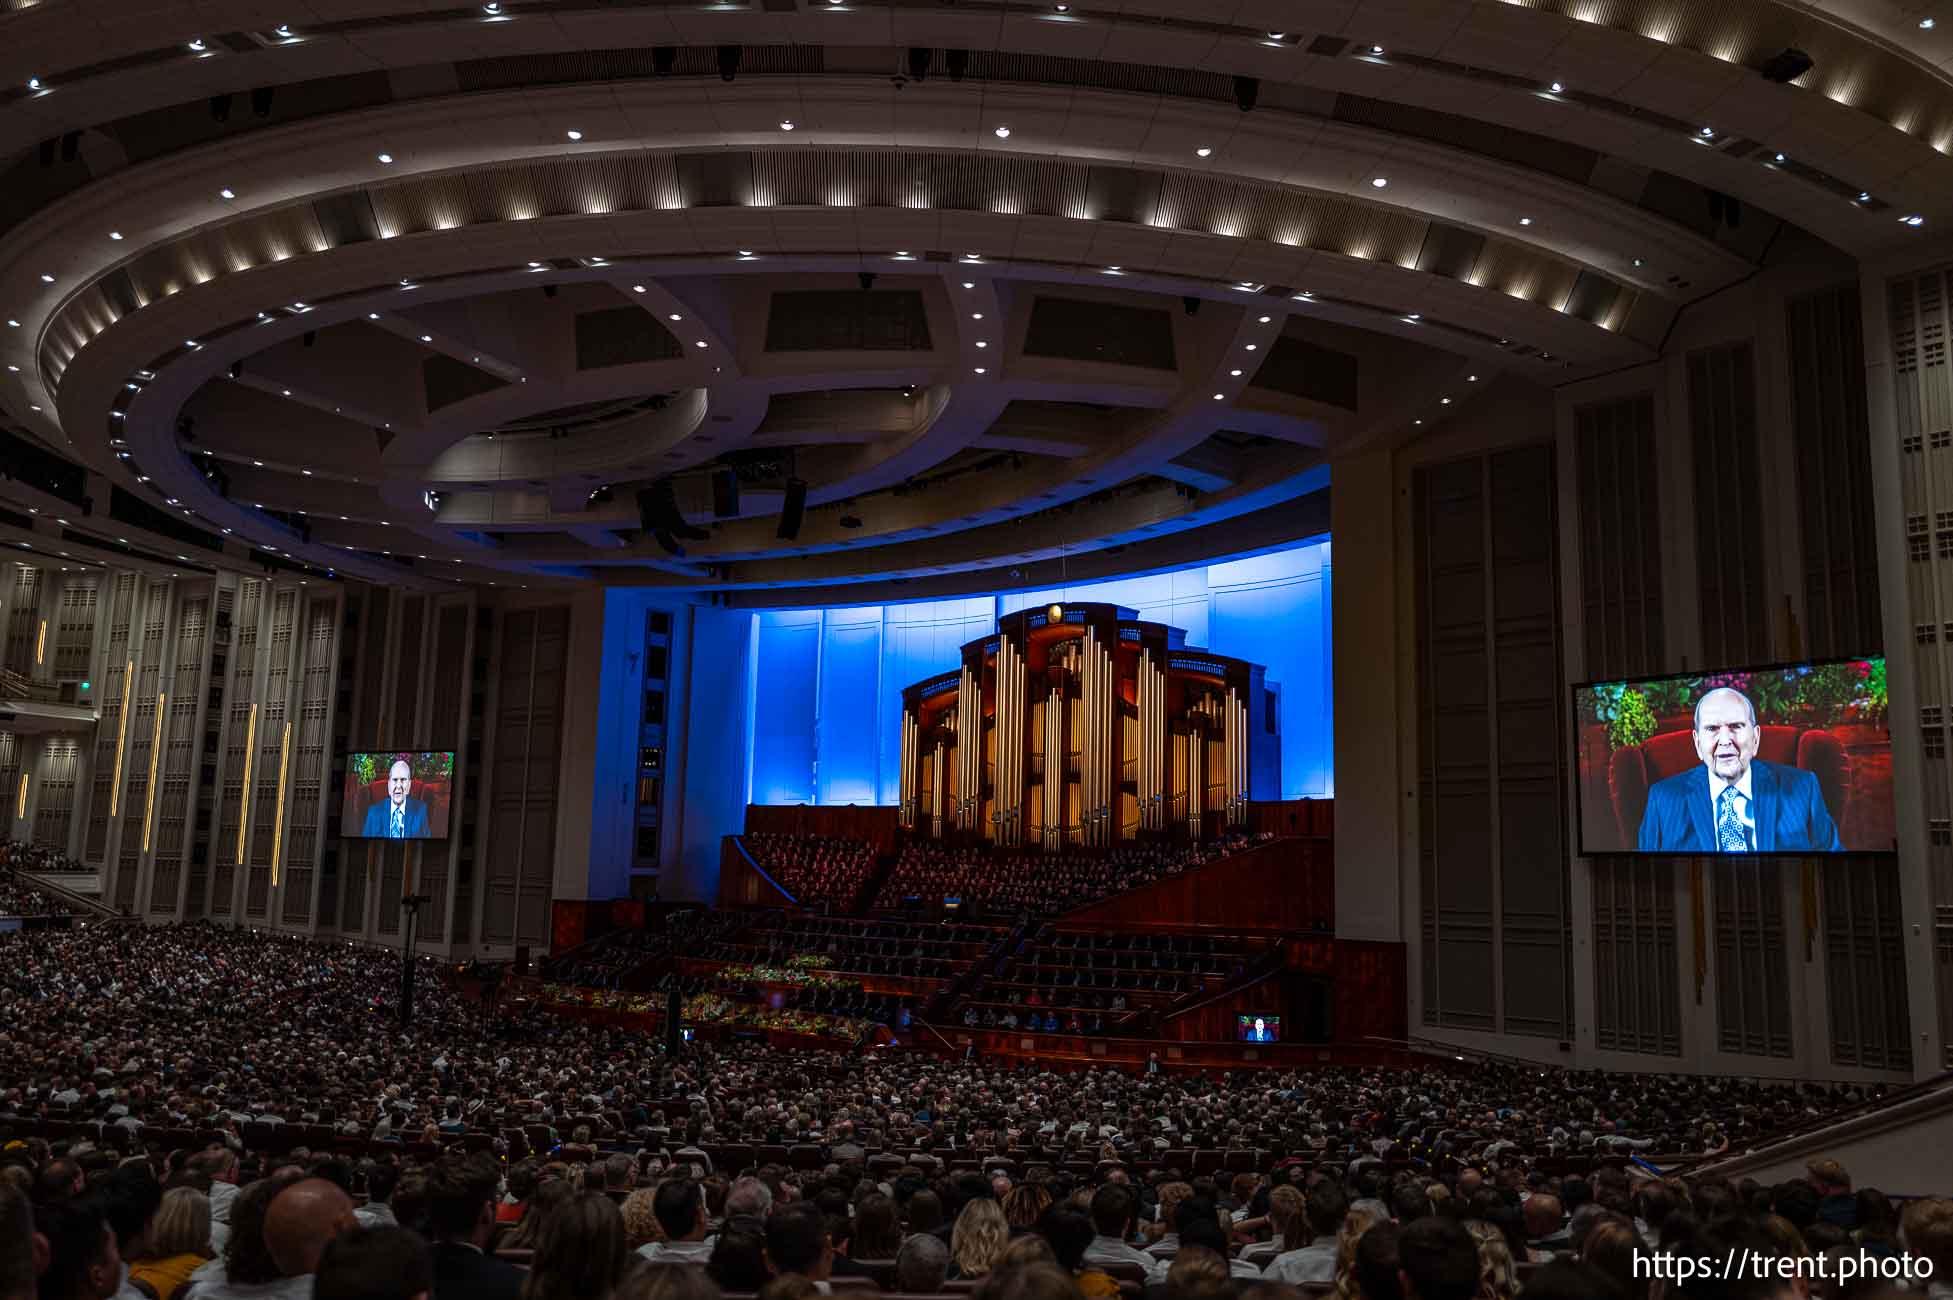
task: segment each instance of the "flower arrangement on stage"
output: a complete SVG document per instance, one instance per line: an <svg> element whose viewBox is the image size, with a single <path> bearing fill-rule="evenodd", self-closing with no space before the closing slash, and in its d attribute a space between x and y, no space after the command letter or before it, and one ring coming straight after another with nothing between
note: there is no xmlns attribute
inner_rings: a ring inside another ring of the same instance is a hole
<svg viewBox="0 0 1953 1300"><path fill-rule="evenodd" d="M717 973L720 979L730 982L791 985L796 988L847 991L859 990L862 986L859 979L827 974L819 970L797 967L790 962L786 967L754 964L727 966Z"/></svg>
<svg viewBox="0 0 1953 1300"><path fill-rule="evenodd" d="M724 1024L734 1027L772 1030L858 1041L874 1029L873 1023L856 1017L785 1009L773 1009L760 1004L735 1001L720 994L708 993L686 998L682 1014L687 1022Z"/></svg>
<svg viewBox="0 0 1953 1300"><path fill-rule="evenodd" d="M796 969L807 970L824 970L832 967L832 960L829 956L821 954L801 954L788 959L788 966Z"/></svg>

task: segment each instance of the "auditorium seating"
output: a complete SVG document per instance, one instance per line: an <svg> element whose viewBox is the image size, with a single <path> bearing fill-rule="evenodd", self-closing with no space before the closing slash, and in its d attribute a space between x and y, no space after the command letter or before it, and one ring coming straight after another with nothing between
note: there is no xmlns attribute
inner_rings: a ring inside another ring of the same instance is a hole
<svg viewBox="0 0 1953 1300"><path fill-rule="evenodd" d="M851 906L875 869L877 854L875 847L865 841L843 838L750 832L741 837L746 850L761 868L801 906L844 908Z"/></svg>
<svg viewBox="0 0 1953 1300"><path fill-rule="evenodd" d="M948 1021L970 1027L1017 1029L1026 1032L1102 1033L1131 1031L1141 1023L1140 1012L1162 1013L1182 999L1215 988L1244 973L1267 951L1265 939L1163 934L1113 934L1045 928L1022 941L993 974L977 980L949 1014Z"/></svg>
<svg viewBox="0 0 1953 1300"><path fill-rule="evenodd" d="M1184 873L1256 842L1253 837L1234 835L1223 840L1194 844L1129 844L1102 851L1070 850L1055 855L1036 850L1013 851L916 841L906 845L875 899L878 908L935 907L952 898L971 911L996 915L1029 914L1049 916L1096 902L1106 897Z"/></svg>

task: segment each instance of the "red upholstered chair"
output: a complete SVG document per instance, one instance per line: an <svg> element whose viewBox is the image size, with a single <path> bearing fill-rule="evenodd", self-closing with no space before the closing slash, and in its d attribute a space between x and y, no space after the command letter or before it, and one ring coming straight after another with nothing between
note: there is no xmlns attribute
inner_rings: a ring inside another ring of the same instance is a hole
<svg viewBox="0 0 1953 1300"><path fill-rule="evenodd" d="M1611 757L1608 773L1610 796L1623 844L1631 848L1638 842L1638 832L1651 785L1698 765L1691 731L1678 731L1656 735L1639 745L1617 750ZM1764 725L1757 755L1763 761L1806 769L1817 777L1828 809L1837 825L1844 825L1847 809L1846 758L1842 744L1831 733L1777 725Z"/></svg>
<svg viewBox="0 0 1953 1300"><path fill-rule="evenodd" d="M409 799L422 801L427 804L430 826L437 828L446 827L451 795L451 786L449 780L429 781L417 779L410 786ZM383 776L367 784L367 808L385 803L388 799L387 778ZM359 815L365 816L364 807Z"/></svg>

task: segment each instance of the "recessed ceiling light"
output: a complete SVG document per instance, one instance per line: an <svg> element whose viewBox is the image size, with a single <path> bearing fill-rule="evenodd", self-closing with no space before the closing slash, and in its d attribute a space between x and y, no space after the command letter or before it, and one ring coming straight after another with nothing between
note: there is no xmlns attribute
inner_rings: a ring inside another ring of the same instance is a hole
<svg viewBox="0 0 1953 1300"><path fill-rule="evenodd" d="M38 91L42 89L42 83L40 78L36 76L30 76L27 81L27 86L30 91Z"/></svg>
<svg viewBox="0 0 1953 1300"><path fill-rule="evenodd" d="M699 340L695 342L695 346L702 349L707 347L708 345L707 341L703 340Z"/></svg>
<svg viewBox="0 0 1953 1300"><path fill-rule="evenodd" d="M529 270L536 271L544 269L544 263L539 261L531 261L527 263Z"/></svg>
<svg viewBox="0 0 1953 1300"><path fill-rule="evenodd" d="M743 259L748 259L754 256L753 250L747 249L740 249L736 250L739 257Z"/></svg>
<svg viewBox="0 0 1953 1300"><path fill-rule="evenodd" d="M980 320L984 319L983 313L972 313L972 320Z"/></svg>
<svg viewBox="0 0 1953 1300"><path fill-rule="evenodd" d="M583 137L581 131L572 129L566 131L567 138L572 141L580 141Z"/></svg>
<svg viewBox="0 0 1953 1300"><path fill-rule="evenodd" d="M1638 257L1633 259L1633 266L1637 268L1645 266L1644 259Z"/></svg>
<svg viewBox="0 0 1953 1300"><path fill-rule="evenodd" d="M1786 162L1786 155L1780 152L1774 153L1774 161L1779 164Z"/></svg>
<svg viewBox="0 0 1953 1300"><path fill-rule="evenodd" d="M491 15L500 15L502 7L500 3L490 2L492 3L484 3L482 7L485 13Z"/></svg>
<svg viewBox="0 0 1953 1300"><path fill-rule="evenodd" d="M20 323L17 319L9 318L6 323L9 327L16 328L21 328Z"/></svg>
<svg viewBox="0 0 1953 1300"><path fill-rule="evenodd" d="M200 53L204 52L207 48L207 43L202 37L194 38L187 43L187 47L190 51Z"/></svg>
<svg viewBox="0 0 1953 1300"><path fill-rule="evenodd" d="M1219 401L1225 400L1225 394L1216 392L1213 396L1214 400Z"/></svg>
<svg viewBox="0 0 1953 1300"><path fill-rule="evenodd" d="M1924 215L1913 214L1900 218L1901 223L1914 228L1922 227L1925 222Z"/></svg>
<svg viewBox="0 0 1953 1300"><path fill-rule="evenodd" d="M1389 182L1388 177L1378 176L1372 179L1371 183L1374 188L1382 189L1388 186Z"/></svg>
<svg viewBox="0 0 1953 1300"><path fill-rule="evenodd" d="M1524 227L1530 227L1533 223L1533 218L1526 216L1519 219L1519 224Z"/></svg>
<svg viewBox="0 0 1953 1300"><path fill-rule="evenodd" d="M1406 321L1416 322L1421 320L1421 313L1408 313L1405 317Z"/></svg>
<svg viewBox="0 0 1953 1300"><path fill-rule="evenodd" d="M302 475L307 476L312 476L313 472L308 469L301 469Z"/></svg>
<svg viewBox="0 0 1953 1300"><path fill-rule="evenodd" d="M1069 4L1065 3L1059 3L1054 6L1057 13L1068 13L1070 8Z"/></svg>
<svg viewBox="0 0 1953 1300"><path fill-rule="evenodd" d="M1563 83L1556 80L1550 84L1550 91L1554 94L1563 94L1565 88Z"/></svg>
<svg viewBox="0 0 1953 1300"><path fill-rule="evenodd" d="M1258 345L1254 343L1249 343L1245 345L1245 350L1250 352L1258 350Z"/></svg>
<svg viewBox="0 0 1953 1300"><path fill-rule="evenodd" d="M378 161L384 164L390 164L394 161L392 154L385 152L377 154Z"/></svg>
<svg viewBox="0 0 1953 1300"><path fill-rule="evenodd" d="M257 460L253 459L252 464L256 467L263 467L263 463L261 460Z"/></svg>
<svg viewBox="0 0 1953 1300"><path fill-rule="evenodd" d="M677 313L670 313L668 319L672 321L681 321L683 318L681 314Z"/></svg>
<svg viewBox="0 0 1953 1300"><path fill-rule="evenodd" d="M1857 202L1862 203L1868 203L1871 199L1869 192L1860 192Z"/></svg>
<svg viewBox="0 0 1953 1300"><path fill-rule="evenodd" d="M1272 317L1268 315L1263 315L1258 318L1260 324L1266 324L1271 323Z"/></svg>
<svg viewBox="0 0 1953 1300"><path fill-rule="evenodd" d="M291 390L287 389L282 389L282 396L286 397L290 397L292 395Z"/></svg>
<svg viewBox="0 0 1953 1300"><path fill-rule="evenodd" d="M985 349L988 345L987 341L982 340L978 340L975 344L976 347L980 349Z"/></svg>
<svg viewBox="0 0 1953 1300"><path fill-rule="evenodd" d="M1713 137L1715 133L1713 128L1709 126L1704 126L1700 128L1699 135L1703 138L1709 138Z"/></svg>
<svg viewBox="0 0 1953 1300"><path fill-rule="evenodd" d="M377 321L380 317L379 313L370 312L366 314L368 319Z"/></svg>
<svg viewBox="0 0 1953 1300"><path fill-rule="evenodd" d="M55 282L55 278L52 274L42 273L40 277L43 283L51 284Z"/></svg>
<svg viewBox="0 0 1953 1300"><path fill-rule="evenodd" d="M1935 28L1936 24L1936 20L1932 17L1928 16L1919 20L1918 27L1923 30L1931 30Z"/></svg>
<svg viewBox="0 0 1953 1300"><path fill-rule="evenodd" d="M420 336L420 341L424 343L431 343L432 341L431 335L424 334Z"/></svg>
<svg viewBox="0 0 1953 1300"><path fill-rule="evenodd" d="M1369 52L1372 57L1381 57L1385 52L1384 47L1377 45L1371 45Z"/></svg>
<svg viewBox="0 0 1953 1300"><path fill-rule="evenodd" d="M1468 382L1477 382L1478 376L1474 374L1468 376Z"/></svg>
<svg viewBox="0 0 1953 1300"><path fill-rule="evenodd" d="M995 128L994 134L1000 139L1007 138L1011 135L1011 128L1006 125L1000 125Z"/></svg>
<svg viewBox="0 0 1953 1300"><path fill-rule="evenodd" d="M1230 375L1234 377L1240 377L1243 373L1242 369L1236 368L1230 370Z"/></svg>
<svg viewBox="0 0 1953 1300"><path fill-rule="evenodd" d="M1210 157L1213 151L1211 147L1205 146L1200 146L1195 151L1198 157L1205 158Z"/></svg>
<svg viewBox="0 0 1953 1300"><path fill-rule="evenodd" d="M642 294L646 292L646 285L638 284L632 286L634 293Z"/></svg>
<svg viewBox="0 0 1953 1300"><path fill-rule="evenodd" d="M975 286L973 282L962 282L962 287L966 290L973 290Z"/></svg>
<svg viewBox="0 0 1953 1300"><path fill-rule="evenodd" d="M109 231L109 238L113 241L121 241L124 237L120 231Z"/></svg>
<svg viewBox="0 0 1953 1300"><path fill-rule="evenodd" d="M224 187L219 191L221 199L232 200L236 198L234 190L228 187Z"/></svg>
<svg viewBox="0 0 1953 1300"><path fill-rule="evenodd" d="M979 375L987 373L986 368L984 367L975 367L974 372Z"/></svg>
<svg viewBox="0 0 1953 1300"><path fill-rule="evenodd" d="M796 123L788 119L782 119L779 123L779 129L783 131L793 131L796 127Z"/></svg>
<svg viewBox="0 0 1953 1300"><path fill-rule="evenodd" d="M1445 397L1441 399L1441 405L1450 405L1453 400L1449 397Z"/></svg>

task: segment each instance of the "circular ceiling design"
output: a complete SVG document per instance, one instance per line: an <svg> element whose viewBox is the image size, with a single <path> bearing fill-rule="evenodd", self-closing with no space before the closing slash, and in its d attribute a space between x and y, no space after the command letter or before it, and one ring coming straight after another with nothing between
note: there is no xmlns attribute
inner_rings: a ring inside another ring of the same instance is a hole
<svg viewBox="0 0 1953 1300"><path fill-rule="evenodd" d="M19 435L96 474L214 557L309 566L407 586L595 581L723 591L734 599L861 598L1013 581L1058 565L1084 575L1184 563L1322 532L1335 457L1431 433L1497 386L1550 386L1652 359L1681 309L1754 273L1788 230L1860 259L1906 250L1951 219L1953 100L1927 10L1895 4L1473 3L1233 3L1195 19L1173 4L556 3L293 14L267 28L260 8L216 2L177 14L47 0L0 13L0 127L12 200L0 210L0 405ZM83 535L135 528L125 511Z"/></svg>

